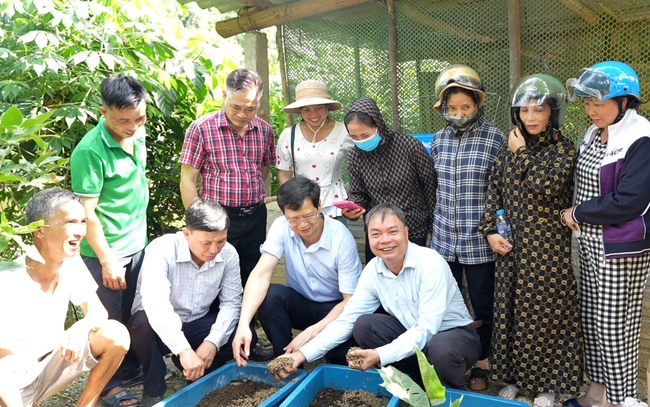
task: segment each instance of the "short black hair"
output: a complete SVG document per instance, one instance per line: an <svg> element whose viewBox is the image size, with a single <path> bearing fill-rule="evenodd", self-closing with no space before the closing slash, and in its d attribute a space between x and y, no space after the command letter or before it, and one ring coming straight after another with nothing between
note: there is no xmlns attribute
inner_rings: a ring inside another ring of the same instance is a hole
<svg viewBox="0 0 650 407"><path fill-rule="evenodd" d="M29 224L40 220L47 222L53 218L60 206L70 201L81 202L80 198L72 192L59 187L48 188L37 193L31 198L26 207L26 219Z"/></svg>
<svg viewBox="0 0 650 407"><path fill-rule="evenodd" d="M320 201L320 188L317 183L303 176L296 176L285 183L278 189L277 201L278 205L284 214L285 209L296 210L300 209L304 203L305 199L309 198L315 208L318 208Z"/></svg>
<svg viewBox="0 0 650 407"><path fill-rule="evenodd" d="M377 123L373 119L371 116L365 113L356 111L351 112L347 113L344 119L344 123L346 126L352 121L358 121L367 126L378 127Z"/></svg>
<svg viewBox="0 0 650 407"><path fill-rule="evenodd" d="M186 227L191 230L205 231L208 232L220 232L228 229L230 223L228 215L223 208L218 202L209 200L204 200L197 198L190 205L187 210L185 215L186 219Z"/></svg>
<svg viewBox="0 0 650 407"><path fill-rule="evenodd" d="M248 69L237 69L229 74L226 80L226 92L229 94L235 91L247 90L251 90L255 89L257 93L256 94L258 99L261 98L263 90L263 82L261 76L255 71Z"/></svg>
<svg viewBox="0 0 650 407"><path fill-rule="evenodd" d="M108 77L103 80L100 87L102 102L105 107L118 109L135 108L143 101L148 102L149 98L146 88L140 82L134 78L120 74Z"/></svg>
<svg viewBox="0 0 650 407"><path fill-rule="evenodd" d="M372 208L366 215L365 218L366 230L370 222L374 217L380 216L382 221L384 220L387 215L394 215L406 226L405 214L399 207L393 204L385 203L380 203Z"/></svg>

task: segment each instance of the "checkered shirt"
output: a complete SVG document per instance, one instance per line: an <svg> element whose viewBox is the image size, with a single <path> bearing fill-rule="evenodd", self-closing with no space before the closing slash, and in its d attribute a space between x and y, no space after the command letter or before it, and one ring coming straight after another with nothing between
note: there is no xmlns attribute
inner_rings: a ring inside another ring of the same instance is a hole
<svg viewBox="0 0 650 407"><path fill-rule="evenodd" d="M486 201L489 177L501 144L505 141L503 131L481 119L468 127L460 137L450 125L437 133L432 142L431 156L434 160L438 181L437 200L434 213L432 247L448 261L458 261L463 264L473 265L494 261L495 255L484 236L478 231L478 225L482 217Z"/></svg>
<svg viewBox="0 0 650 407"><path fill-rule="evenodd" d="M270 166L275 157L275 139L270 125L256 116L250 122L245 136L240 136L227 122L225 112L221 111L205 116L193 122L188 129L183 145L179 162L200 170L200 185L199 194L202 199L217 200L221 205L233 207L245 207L254 205L264 199L266 193L262 173L262 167Z"/></svg>

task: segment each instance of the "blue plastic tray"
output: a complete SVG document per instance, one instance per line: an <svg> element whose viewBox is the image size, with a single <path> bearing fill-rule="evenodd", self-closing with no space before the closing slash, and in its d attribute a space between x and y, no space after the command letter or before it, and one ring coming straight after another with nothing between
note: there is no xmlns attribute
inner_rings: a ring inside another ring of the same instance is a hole
<svg viewBox="0 0 650 407"><path fill-rule="evenodd" d="M435 133L424 133L422 134L414 134L410 135L412 136L420 141L425 147L430 154L431 150L431 144L435 136Z"/></svg>
<svg viewBox="0 0 650 407"><path fill-rule="evenodd" d="M330 365L324 364L315 368L308 377L297 386L291 395L288 396L280 406L283 407L308 407L319 392L327 388L339 390L364 390L371 393L391 398L388 407L397 407L400 400L392 396L385 388L379 385L384 381L376 370L370 369L364 372L337 365Z"/></svg>
<svg viewBox="0 0 650 407"><path fill-rule="evenodd" d="M307 377L308 372L304 370L300 369L288 378L281 381L278 381L269 373L265 364L255 363L249 362L247 367L239 367L234 361L225 365L188 386L184 388L168 398L156 404L155 407L193 407L201 401L204 396L214 390L222 387L228 384L233 380L246 378L258 383L264 383L281 389L263 403L258 406L263 407L277 407L299 385L301 381Z"/></svg>
<svg viewBox="0 0 650 407"><path fill-rule="evenodd" d="M464 395L461 407L531 407L527 403L486 395L478 393L450 389L446 389L446 396L447 402L455 401ZM450 403L443 403L442 406L448 406Z"/></svg>

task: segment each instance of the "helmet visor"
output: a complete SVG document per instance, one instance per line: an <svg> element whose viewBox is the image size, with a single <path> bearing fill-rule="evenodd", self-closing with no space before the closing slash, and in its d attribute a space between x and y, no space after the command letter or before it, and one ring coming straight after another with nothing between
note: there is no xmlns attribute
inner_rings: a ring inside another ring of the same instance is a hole
<svg viewBox="0 0 650 407"><path fill-rule="evenodd" d="M566 85L571 99L575 99L576 97L587 98L593 98L600 101L608 99L610 94L611 86L611 82L604 73L591 69L583 69L576 78L572 78L568 79Z"/></svg>
<svg viewBox="0 0 650 407"><path fill-rule="evenodd" d="M544 106L552 108L555 108L557 104L557 99L548 94L544 94L540 95L538 92L532 93L520 93L513 96L511 107L516 107L539 106Z"/></svg>
<svg viewBox="0 0 650 407"><path fill-rule="evenodd" d="M469 89L479 90L483 90L482 82L475 70L465 66L452 66L438 76L435 85L434 91L437 96L440 97L440 93L451 83L455 83Z"/></svg>

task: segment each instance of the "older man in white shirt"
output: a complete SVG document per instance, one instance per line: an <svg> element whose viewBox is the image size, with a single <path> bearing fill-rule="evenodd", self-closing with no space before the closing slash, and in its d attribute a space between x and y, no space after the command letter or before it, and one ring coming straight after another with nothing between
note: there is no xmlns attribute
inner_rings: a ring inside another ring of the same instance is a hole
<svg viewBox="0 0 650 407"><path fill-rule="evenodd" d="M410 243L403 213L396 205L380 204L372 208L366 217L370 248L377 257L368 263L361 276L356 290L339 317L325 328L320 334L289 356L294 359L293 369L287 369L289 374L305 361L312 361L320 357L328 350L352 336L363 349L352 353L364 359L362 366L350 364L351 368L363 370L377 366L392 365L408 374L417 381L421 382L414 346L418 346L434 366L442 383L449 388L466 389L465 373L478 359L481 347L479 337L475 330L470 326L473 322L446 261L436 251ZM373 313L381 305L386 313ZM283 377L289 376L282 371L278 376Z"/></svg>
<svg viewBox="0 0 650 407"><path fill-rule="evenodd" d="M222 365L232 358L231 338L237 325L242 301L242 289L238 254L232 245L226 242L229 219L223 208L216 202L197 199L188 208L186 214L186 228L175 234L167 234L152 241L146 249L142 268L138 283L129 326L132 337L132 345L145 371L143 405L149 405L161 400L166 389L164 354L172 352L176 364L183 372L187 380L193 381ZM218 312L211 311L211 305L218 299Z"/></svg>

